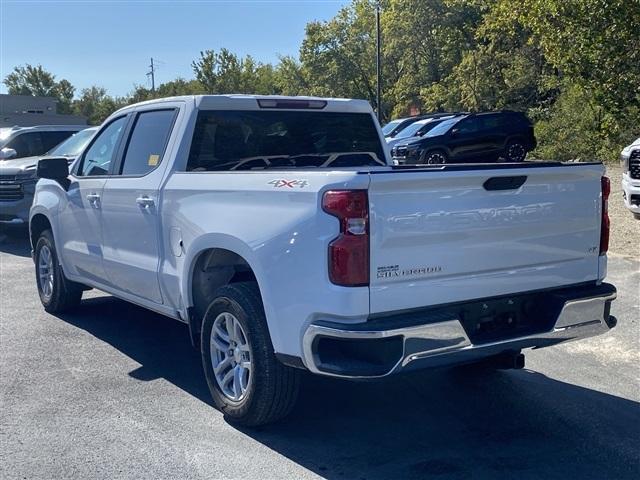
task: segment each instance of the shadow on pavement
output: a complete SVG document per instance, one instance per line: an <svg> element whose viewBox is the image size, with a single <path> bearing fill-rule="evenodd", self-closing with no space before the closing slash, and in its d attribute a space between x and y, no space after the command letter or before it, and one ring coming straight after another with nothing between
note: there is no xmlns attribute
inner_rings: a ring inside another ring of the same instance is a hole
<svg viewBox="0 0 640 480"><path fill-rule="evenodd" d="M532 371L493 372L470 367L420 372L378 383L355 383L306 375L300 399L291 417L279 424L252 430L242 429L244 433L291 460L321 476L332 479L436 478L443 479L488 478L640 478L640 407L636 402L552 379ZM65 321L92 334L142 365L129 375L144 381L163 378L208 404L212 404L201 369L199 355L190 347L186 326L111 297L86 299L77 313L62 317Z"/></svg>
<svg viewBox="0 0 640 480"><path fill-rule="evenodd" d="M31 253L31 247L29 239L28 227L24 226L4 225L0 225L0 253L5 253L25 257L30 257Z"/></svg>

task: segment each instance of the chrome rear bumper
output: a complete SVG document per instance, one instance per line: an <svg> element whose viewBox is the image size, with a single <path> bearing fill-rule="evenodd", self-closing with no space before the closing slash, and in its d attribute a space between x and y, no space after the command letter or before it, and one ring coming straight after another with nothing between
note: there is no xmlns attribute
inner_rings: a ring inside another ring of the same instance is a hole
<svg viewBox="0 0 640 480"><path fill-rule="evenodd" d="M603 283L601 293L584 298L578 298L565 301L551 330L506 339L474 344L467 333L460 318L441 312L436 317L437 321L395 328L377 329L374 321L350 325L325 322L312 323L307 329L303 338L303 364L314 373L346 378L379 378L406 370L469 362L509 351L515 351L525 348L539 348L598 335L606 332L615 326L616 319L609 315L611 302L616 298L615 287ZM385 349L386 361L375 360L368 369L366 364L343 355L336 355L328 361L322 359L320 343L324 339L344 341L365 355L373 349Z"/></svg>

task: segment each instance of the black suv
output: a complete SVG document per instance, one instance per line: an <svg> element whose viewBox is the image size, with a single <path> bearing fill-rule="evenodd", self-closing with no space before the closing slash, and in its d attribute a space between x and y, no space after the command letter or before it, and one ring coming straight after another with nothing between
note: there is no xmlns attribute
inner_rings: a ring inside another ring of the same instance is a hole
<svg viewBox="0 0 640 480"><path fill-rule="evenodd" d="M537 147L532 124L523 113L509 111L487 112L459 116L442 122L417 140L394 146L391 151L394 160L400 164L437 164L480 161L495 161L500 157L510 162L519 162L524 160L528 152Z"/></svg>

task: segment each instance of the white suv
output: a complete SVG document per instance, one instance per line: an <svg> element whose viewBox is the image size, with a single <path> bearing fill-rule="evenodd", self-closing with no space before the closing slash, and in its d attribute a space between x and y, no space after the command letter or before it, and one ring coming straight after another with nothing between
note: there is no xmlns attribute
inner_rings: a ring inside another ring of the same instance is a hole
<svg viewBox="0 0 640 480"><path fill-rule="evenodd" d="M622 150L621 157L621 162L623 169L623 175L622 184L624 201L626 206L634 215L636 219L640 219L640 137L633 142L633 143Z"/></svg>

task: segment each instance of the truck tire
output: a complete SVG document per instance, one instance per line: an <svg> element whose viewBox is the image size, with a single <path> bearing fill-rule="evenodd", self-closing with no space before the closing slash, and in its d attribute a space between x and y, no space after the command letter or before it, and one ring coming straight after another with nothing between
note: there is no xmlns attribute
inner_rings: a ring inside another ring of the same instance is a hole
<svg viewBox="0 0 640 480"><path fill-rule="evenodd" d="M209 388L216 405L230 421L246 426L256 426L274 422L286 416L292 409L297 399L300 383L300 371L284 365L276 359L270 337L259 290L256 282L240 282L221 287L216 293L203 318L201 338L201 352L204 371Z"/></svg>
<svg viewBox="0 0 640 480"><path fill-rule="evenodd" d="M42 304L45 310L50 313L62 313L70 310L78 306L81 300L83 290L81 285L70 281L66 278L58 261L53 235L50 230L44 230L41 234L36 243L34 255L38 293Z"/></svg>

